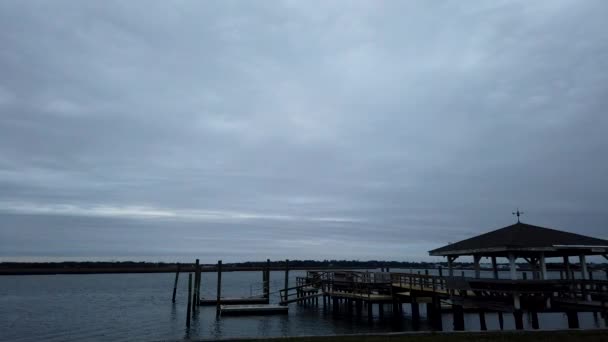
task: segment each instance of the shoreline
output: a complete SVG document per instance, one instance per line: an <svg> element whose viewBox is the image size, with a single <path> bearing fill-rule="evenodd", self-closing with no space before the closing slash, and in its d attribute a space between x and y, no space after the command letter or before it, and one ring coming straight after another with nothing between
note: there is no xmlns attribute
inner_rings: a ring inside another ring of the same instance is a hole
<svg viewBox="0 0 608 342"><path fill-rule="evenodd" d="M127 267L81 267L59 268L48 267L46 268L8 268L4 269L0 268L0 276L15 276L38 275L55 275L78 274L126 274L149 273L174 273L178 270L176 266L164 266L158 267L152 266L134 267L131 266ZM318 271L329 270L344 270L367 269L360 267L299 267L294 266L289 268L290 271L305 270ZM264 270L264 267L246 267L222 267L222 273L229 272L258 271ZM180 268L180 273L187 273L195 271L195 266L183 265ZM201 272L208 273L212 273L217 272L217 267L213 266L206 266L201 268ZM284 271L285 267L270 267L270 271Z"/></svg>
<svg viewBox="0 0 608 342"><path fill-rule="evenodd" d="M343 334L339 335L317 335L274 337L260 337L205 339L187 339L175 341L196 341L257 342L262 341L281 342L285 341L294 342L324 342L335 341L352 342L356 341L379 342L384 342L388 341L395 342L455 342L522 341L545 341L549 342L582 341L590 342L601 341L608 341L608 329L559 329L559 330L489 331L456 331L444 332L420 331L377 333Z"/></svg>

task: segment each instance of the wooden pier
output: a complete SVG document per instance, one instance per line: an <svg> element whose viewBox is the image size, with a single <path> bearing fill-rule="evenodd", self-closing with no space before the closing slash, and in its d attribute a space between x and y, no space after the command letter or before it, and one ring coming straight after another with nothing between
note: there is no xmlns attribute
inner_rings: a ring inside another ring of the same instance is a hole
<svg viewBox="0 0 608 342"><path fill-rule="evenodd" d="M200 299L200 266L196 263L194 281L194 295L188 294L195 304L190 314L194 317L199 305L216 305L216 315L247 315L287 313L290 304L319 307L322 303L324 311L345 315L366 316L369 321L385 318L385 310L392 311L391 319L401 319L406 313L416 329L421 319L420 305L426 305L426 318L433 330L443 331L442 313L449 312L453 319L453 331L465 330L464 312L478 314L480 330L487 330L486 313L495 313L501 330L504 326L504 314L512 315L517 329L524 329L524 312L529 317L533 329L540 329L538 314L545 312L562 312L566 314L569 328L580 328L578 313L591 312L608 320L608 280L593 279L592 273L588 272L585 256L600 255L608 259L608 241L556 230L519 223L430 251L430 255L447 257L448 265L447 271L439 267L437 276L427 272L389 272L388 268L383 268L383 272L339 271L307 271L305 276L297 277L295 286L289 287L289 259L285 263L285 279L284 288L278 291L280 305L270 304L270 260L262 272L263 293L259 296L236 298L221 297L222 263L218 261L217 294L216 299ZM459 256L473 256L475 277L464 277L464 270L459 277L454 274L453 263ZM548 279L546 258L561 258L564 267L560 270L560 279ZM492 278L481 278L480 260L485 257L492 260ZM499 279L498 258L507 259L509 279ZM529 265L519 277L517 258L525 260ZM570 257L576 257L579 262L575 268L571 264ZM176 274L174 289L178 279Z"/></svg>
<svg viewBox="0 0 608 342"><path fill-rule="evenodd" d="M281 304L287 304L295 302L305 305L318 305L318 297L323 297L324 308L342 313L361 315L363 308L367 308L367 316L370 321L374 319L372 307L377 304L379 317L383 319L385 306L390 305L394 318L403 315L403 304L409 304L414 325L420 320L420 304L426 305L427 318L435 330L442 330L441 313L448 311L452 313L454 330L464 330L464 312L478 312L481 330L487 330L485 313L498 312L499 327L503 328L505 314L513 314L516 329L523 329L523 313L529 314L533 329L539 329L538 312L563 312L567 315L569 328L579 328L578 312L593 312L607 319L608 307L608 281L594 279L588 271L585 259L585 255L602 255L607 258L608 241L556 230L519 223L429 252L429 254L448 256L447 276L439 269L440 275L389 272L366 272L346 271L308 272L306 277L297 278L297 286L281 290ZM476 277L455 276L452 263L460 255L473 255ZM553 257L565 260L561 279L548 279L545 259ZM483 256L492 259L493 278L481 278L480 261ZM529 262L532 276L529 280L526 272L519 280L515 261L519 257ZM497 258L506 258L509 263L509 279L498 279ZM580 261L580 276L575 277L568 260L575 255Z"/></svg>

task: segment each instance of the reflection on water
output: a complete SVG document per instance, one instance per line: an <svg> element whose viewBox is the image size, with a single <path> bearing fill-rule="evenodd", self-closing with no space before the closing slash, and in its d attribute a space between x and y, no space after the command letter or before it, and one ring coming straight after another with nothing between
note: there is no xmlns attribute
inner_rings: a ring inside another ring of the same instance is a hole
<svg viewBox="0 0 608 342"><path fill-rule="evenodd" d="M121 274L117 275L80 275L8 276L0 277L0 341L23 341L106 340L119 341L262 336L282 336L356 333L363 332L414 331L409 315L412 311L406 303L404 316L393 318L387 305L384 313L385 319L369 323L364 313L362 317L340 316L323 310L321 301L320 307L303 307L292 304L288 315L272 316L241 316L216 319L214 307L201 307L189 330L185 329L185 320L187 285L181 276L177 296L177 304L171 303L174 276L170 274ZM262 278L261 272L228 272L223 275L223 296L248 296L261 284ZM544 329L567 328L567 319L563 313L539 314L540 326ZM203 273L202 297L215 298L216 274ZM284 286L282 272L271 272L271 302L278 302L278 290ZM581 328L604 327L604 320L589 313L580 313ZM479 330L478 315L465 315L465 326L470 330ZM488 313L486 317L488 329L499 329L497 315ZM443 328L450 331L452 325L451 314L443 314ZM505 329L515 329L512 315L504 314ZM291 284L295 284L295 278L305 272L290 271ZM420 330L427 330L431 327L423 320L420 324ZM420 305L420 315L425 316L425 305ZM531 327L530 318L526 318L527 327ZM374 316L378 316L377 309L374 305Z"/></svg>

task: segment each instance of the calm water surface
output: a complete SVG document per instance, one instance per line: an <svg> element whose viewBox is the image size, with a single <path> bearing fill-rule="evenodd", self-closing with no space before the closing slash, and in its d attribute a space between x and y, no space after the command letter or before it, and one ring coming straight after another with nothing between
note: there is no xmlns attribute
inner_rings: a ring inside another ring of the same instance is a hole
<svg viewBox="0 0 608 342"><path fill-rule="evenodd" d="M407 304L405 317L396 320L386 319L382 321L375 319L373 323L368 323L367 318L336 317L324 313L322 308L301 307L291 303L288 315L276 316L226 317L215 319L215 307L201 307L198 317L194 319L189 332L185 327L187 275L181 273L176 304L171 303L174 274L161 274L44 275L40 276L0 276L0 341L28 341L103 340L146 341L233 337L338 334L364 332L408 331L412 329ZM222 275L222 293L226 296L245 296L260 294L262 272L229 272ZM567 327L567 319L560 313L539 315L541 328L554 329ZM202 293L204 297L214 298L216 293L216 274L203 273ZM278 290L283 287L284 272L271 272L271 302L278 302ZM580 314L582 328L605 327L602 319L595 319L592 314ZM465 324L468 330L479 330L478 315L466 315ZM487 314L488 329L498 329L497 317ZM450 330L452 323L450 314L443 314L443 329ZM514 323L510 315L505 315L505 328L514 329ZM304 275L303 271L291 271L290 275L292 287L296 276ZM420 329L429 329L423 320ZM390 310L387 305L385 316L390 317ZM425 315L424 308L421 304L421 315Z"/></svg>

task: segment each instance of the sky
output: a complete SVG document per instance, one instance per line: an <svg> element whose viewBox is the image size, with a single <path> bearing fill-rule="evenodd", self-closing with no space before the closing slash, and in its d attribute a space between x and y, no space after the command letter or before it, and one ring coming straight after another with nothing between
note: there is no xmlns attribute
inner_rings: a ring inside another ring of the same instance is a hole
<svg viewBox="0 0 608 342"><path fill-rule="evenodd" d="M197 257L203 262L278 259L436 260L428 250L517 222L511 212L521 208L524 222L608 239L608 71L608 2L602 0L494 1L72 1L4 0L0 2L0 260L110 260L189 261Z"/></svg>

